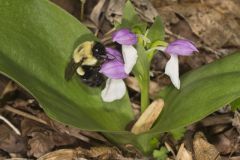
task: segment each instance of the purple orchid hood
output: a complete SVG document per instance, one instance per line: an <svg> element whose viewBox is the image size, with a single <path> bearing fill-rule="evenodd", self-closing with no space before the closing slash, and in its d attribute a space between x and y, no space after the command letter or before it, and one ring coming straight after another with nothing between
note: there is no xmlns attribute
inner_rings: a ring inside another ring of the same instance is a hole
<svg viewBox="0 0 240 160"><path fill-rule="evenodd" d="M128 76L125 72L124 67L124 65L121 53L118 50L110 48L106 48L108 58L110 58L104 64L103 63L99 72L105 75L106 77L114 79L123 79L127 77Z"/></svg>
<svg viewBox="0 0 240 160"><path fill-rule="evenodd" d="M112 35L112 38L113 42L116 42L122 45L133 45L137 43L137 38L136 34L132 33L129 29L121 29L117 31Z"/></svg>
<svg viewBox="0 0 240 160"><path fill-rule="evenodd" d="M192 52L198 52L197 48L196 48L192 42L187 40L181 39L175 41L170 43L165 50L165 52L171 55L171 54L173 55L177 55L188 56L192 54L194 53Z"/></svg>

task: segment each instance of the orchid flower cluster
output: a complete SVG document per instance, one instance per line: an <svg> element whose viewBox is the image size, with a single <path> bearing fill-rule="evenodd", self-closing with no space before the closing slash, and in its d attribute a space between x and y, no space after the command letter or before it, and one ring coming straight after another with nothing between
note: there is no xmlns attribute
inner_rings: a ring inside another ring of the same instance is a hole
<svg viewBox="0 0 240 160"><path fill-rule="evenodd" d="M132 70L137 61L138 57L137 51L133 46L137 44L138 40L137 35L132 32L128 29L120 29L112 35L112 41L117 43L121 45L122 52L112 48L106 48L107 54L108 59L103 63L99 72L103 74L108 77L105 88L101 91L101 96L104 102L111 102L120 99L124 96L126 91L126 87L123 79L127 77ZM160 50L170 55L170 59L167 63L165 69L165 74L169 76L174 86L178 89L180 89L179 68L178 56L189 56L194 52L198 52L197 48L195 47L193 43L187 40L180 39L171 43L166 47L160 46L155 48Z"/></svg>

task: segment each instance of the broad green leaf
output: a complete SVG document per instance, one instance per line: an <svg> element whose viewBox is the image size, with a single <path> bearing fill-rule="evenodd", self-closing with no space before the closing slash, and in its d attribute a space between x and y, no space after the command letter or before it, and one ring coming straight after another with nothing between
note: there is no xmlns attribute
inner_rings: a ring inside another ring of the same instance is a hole
<svg viewBox="0 0 240 160"><path fill-rule="evenodd" d="M162 113L156 123L151 132L163 132L170 131L177 128L185 126L201 119L225 105L228 104L240 96L240 68L239 64L240 60L240 53L235 53L235 54L224 58L211 64L205 66L191 72L182 77L181 82L181 88L182 89L178 90L171 86L166 89L158 96L164 98L165 102L165 106Z"/></svg>
<svg viewBox="0 0 240 160"><path fill-rule="evenodd" d="M101 99L100 95L101 89L88 87L80 82L79 78L76 76L68 82L64 80L64 72L67 65L76 46L85 41L96 39L88 29L86 28L73 17L47 0L0 0L0 55L0 71L17 82L31 93L35 97L46 112L52 118L67 124L87 130L104 131L108 132L113 131L124 131L126 126L133 118L132 110L131 109L129 99L127 95L121 100L110 103L104 103Z"/></svg>
<svg viewBox="0 0 240 160"><path fill-rule="evenodd" d="M164 27L163 23L160 17L158 16L156 17L154 22L150 28L148 33L147 36L151 41L152 42L154 42L158 40L163 41L165 36Z"/></svg>

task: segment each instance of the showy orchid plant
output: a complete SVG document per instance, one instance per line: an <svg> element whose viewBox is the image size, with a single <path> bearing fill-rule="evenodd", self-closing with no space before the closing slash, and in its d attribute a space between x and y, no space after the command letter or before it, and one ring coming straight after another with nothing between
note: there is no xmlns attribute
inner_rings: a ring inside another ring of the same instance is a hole
<svg viewBox="0 0 240 160"><path fill-rule="evenodd" d="M147 23L141 20L135 11L133 5L128 1L123 11L123 18L121 24L115 25L115 31L112 35L113 46L105 46L106 56L101 55L104 60L98 69L93 66L99 62L95 60L86 62L84 67L79 64L87 58L95 56L91 53L92 42L101 41L82 24L72 16L53 4L48 0L0 0L0 24L0 72L17 82L33 95L47 114L58 121L84 130L101 132L108 139L119 144L132 144L144 154L150 153L155 148L159 146L156 138L160 138L164 132L175 132L185 126L201 119L227 104L240 97L240 64L240 53L234 54L185 74L179 77L179 56L189 56L199 52L192 41L184 39L180 39L167 43L165 39L163 22L156 16L154 23ZM165 73L173 83L161 89L159 93L149 96L150 70L150 64L155 54L165 54L171 56L165 66ZM134 76L140 89L141 99L141 114L138 120L134 115L127 89L124 81L129 75ZM99 74L104 81L103 86L95 87L90 87L82 82L88 73L94 78ZM73 69L77 72L68 82L64 76L68 62L74 62ZM91 56L86 57L86 52L81 50L83 42ZM74 61L73 55L83 57ZM150 114L155 112L159 114Z"/></svg>

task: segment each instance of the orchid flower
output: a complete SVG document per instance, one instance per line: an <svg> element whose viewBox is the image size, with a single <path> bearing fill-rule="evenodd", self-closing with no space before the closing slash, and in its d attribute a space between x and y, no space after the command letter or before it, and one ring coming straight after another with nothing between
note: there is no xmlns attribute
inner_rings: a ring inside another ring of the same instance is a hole
<svg viewBox="0 0 240 160"><path fill-rule="evenodd" d="M165 74L167 74L170 78L174 86L178 89L180 89L179 69L178 55L179 56L189 56L193 54L193 52L198 52L197 48L196 48L192 42L187 40L181 39L180 39L171 43L165 48L159 47L159 50L161 50L170 55L170 59L167 63L165 69Z"/></svg>
<svg viewBox="0 0 240 160"><path fill-rule="evenodd" d="M132 45L136 44L137 43L137 39L136 35L131 32L127 29L122 29L113 34L113 41L118 43L122 45L122 55L118 50L110 48L106 48L108 60L102 65L100 70L99 72L105 75L105 76L109 78L107 79L105 88L102 90L101 95L102 99L106 102L111 102L115 100L121 99L125 95L126 89L125 83L124 83L123 79L126 78L131 71L135 64L137 60L138 54L137 56L137 51Z"/></svg>

